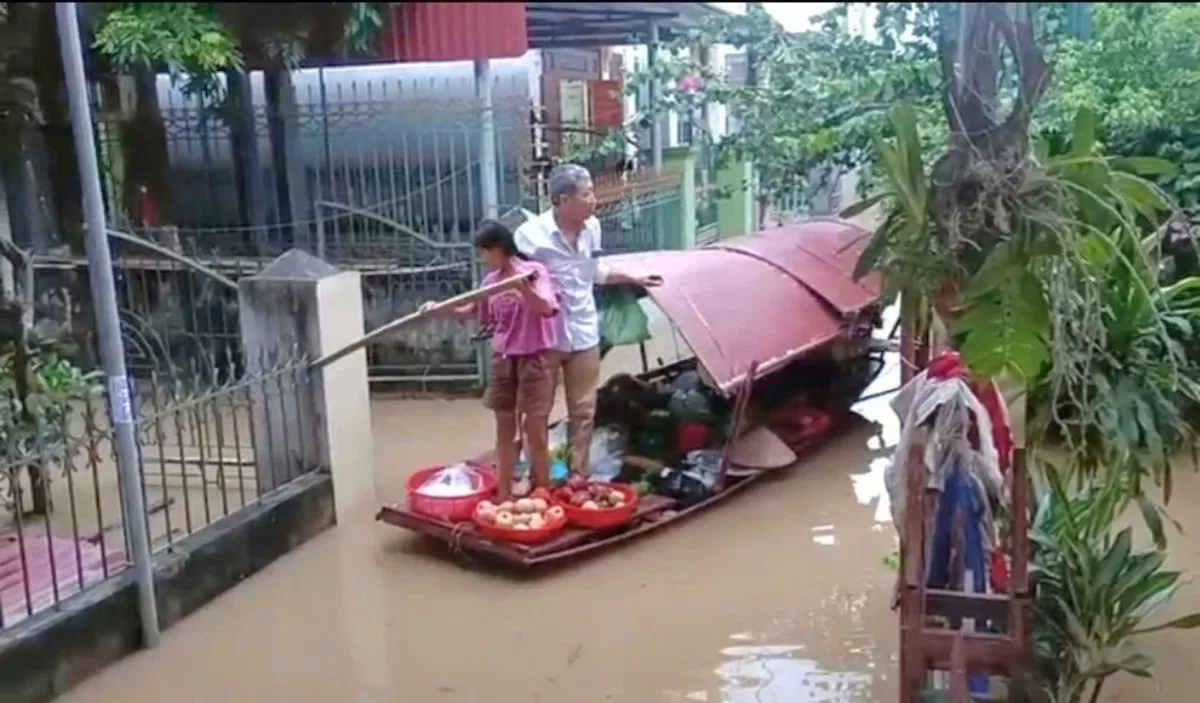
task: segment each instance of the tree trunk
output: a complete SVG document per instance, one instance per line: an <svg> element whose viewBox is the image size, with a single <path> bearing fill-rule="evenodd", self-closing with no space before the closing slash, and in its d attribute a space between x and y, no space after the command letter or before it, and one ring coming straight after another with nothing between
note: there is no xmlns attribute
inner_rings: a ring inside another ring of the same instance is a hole
<svg viewBox="0 0 1200 703"><path fill-rule="evenodd" d="M120 187L129 222L142 223L144 219L153 219L152 225L160 226L172 222L173 193L171 188L166 126L158 104L154 73L142 69L134 74L136 104L133 115L121 124L121 145L126 177ZM148 199L154 211L153 217L142 211Z"/></svg>
<svg viewBox="0 0 1200 703"><path fill-rule="evenodd" d="M79 169L66 94L60 47L57 30L54 3L34 3L36 7L33 28L35 39L30 72L37 87L39 104L44 122L40 130L45 150L48 182L45 194L53 200L46 205L52 214L57 243L67 243L76 252L83 252L82 197Z"/></svg>

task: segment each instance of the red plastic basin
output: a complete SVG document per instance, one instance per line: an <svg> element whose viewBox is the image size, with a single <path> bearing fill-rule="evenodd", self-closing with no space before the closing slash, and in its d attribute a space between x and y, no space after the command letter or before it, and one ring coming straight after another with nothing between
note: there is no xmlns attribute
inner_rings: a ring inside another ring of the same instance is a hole
<svg viewBox="0 0 1200 703"><path fill-rule="evenodd" d="M481 534L494 541L512 542L526 544L539 544L548 540L557 534L567 525L568 521L565 515L555 520L548 521L544 528L521 530L499 526L480 520L477 516L473 518L475 523L475 529Z"/></svg>
<svg viewBox="0 0 1200 703"><path fill-rule="evenodd" d="M572 506L555 498L554 503L562 507L569 523L574 526L587 529L598 530L610 529L622 526L630 522L636 512L640 495L635 487L625 484L605 484L608 488L621 492L625 497L626 502L622 506L615 508L589 510Z"/></svg>
<svg viewBox="0 0 1200 703"><path fill-rule="evenodd" d="M420 469L410 476L406 485L410 510L426 516L451 522L459 522L471 520L477 505L495 492L498 485L498 477L491 468L469 463L482 475L482 488L474 494L457 498L437 497L421 495L417 491L431 476L448 467L443 465Z"/></svg>

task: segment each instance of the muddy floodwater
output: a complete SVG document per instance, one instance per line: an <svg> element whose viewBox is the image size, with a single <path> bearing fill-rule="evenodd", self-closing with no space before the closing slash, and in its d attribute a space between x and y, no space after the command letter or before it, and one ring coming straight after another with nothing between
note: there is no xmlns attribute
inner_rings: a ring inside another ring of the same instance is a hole
<svg viewBox="0 0 1200 703"><path fill-rule="evenodd" d="M776 477L673 528L534 577L514 578L452 560L444 547L377 523L367 511L280 560L168 631L158 649L128 657L62 698L65 703L170 703L230 701L461 703L569 703L693 701L716 703L895 702L898 622L888 606L894 576L883 562L895 543L881 480L883 464L898 427L884 400L861 404L860 413L882 425L855 428ZM491 419L476 400L404 400L376 398L373 409L380 503L402 499L404 477L416 468L475 454L491 440ZM1200 651L1193 633L1168 633L1148 639L1145 649L1158 659L1157 682L1121 678L1112 682L1104 701L1193 702L1200 679ZM1195 539L1200 533L1200 476L1180 471L1171 510L1188 534L1175 540L1171 558L1179 568L1200 568ZM1189 582L1172 608L1178 613L1200 610L1200 589ZM622 350L605 361L607 371L636 369L636 354ZM657 335L652 356L673 357L677 352L669 333ZM890 373L875 389L896 384Z"/></svg>

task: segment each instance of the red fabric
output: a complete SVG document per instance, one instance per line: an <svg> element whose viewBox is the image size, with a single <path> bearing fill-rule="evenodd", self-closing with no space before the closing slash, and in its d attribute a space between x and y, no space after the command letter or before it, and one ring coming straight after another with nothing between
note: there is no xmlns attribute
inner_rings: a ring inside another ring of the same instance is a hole
<svg viewBox="0 0 1200 703"><path fill-rule="evenodd" d="M991 550L990 578L993 593L1008 593L1010 585L1010 577L1008 560L1002 551L996 550Z"/></svg>
<svg viewBox="0 0 1200 703"><path fill-rule="evenodd" d="M981 388L977 386L973 388L977 397L987 411L992 424L993 441L999 458L999 468L1002 473L1007 473L1011 463L1011 458L1015 443L1012 435L1012 431L1008 421L1006 404L996 384L989 380Z"/></svg>
<svg viewBox="0 0 1200 703"><path fill-rule="evenodd" d="M936 380L947 380L951 378L967 379L969 372L957 351L948 351L936 357L930 361L927 368L929 377Z"/></svg>

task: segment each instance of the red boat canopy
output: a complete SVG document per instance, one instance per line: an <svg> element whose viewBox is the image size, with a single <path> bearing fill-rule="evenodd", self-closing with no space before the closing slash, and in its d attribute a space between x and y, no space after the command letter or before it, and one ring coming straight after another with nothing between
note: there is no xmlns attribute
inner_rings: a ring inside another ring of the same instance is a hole
<svg viewBox="0 0 1200 703"><path fill-rule="evenodd" d="M853 280L853 272L859 257L869 240L869 233L851 223L840 220L814 220L803 223L715 243L715 247L747 254L777 267L793 276L841 314L849 316L878 301L882 291L882 280L876 272L857 282Z"/></svg>
<svg viewBox="0 0 1200 703"><path fill-rule="evenodd" d="M842 335L845 318L880 300L881 290L878 276L857 283L852 280L853 267L870 233L841 220L811 221L692 250L644 252L605 257L613 267L637 275L660 274L664 284L647 291L687 341L699 360L722 392L731 393L757 361L759 378Z"/></svg>

